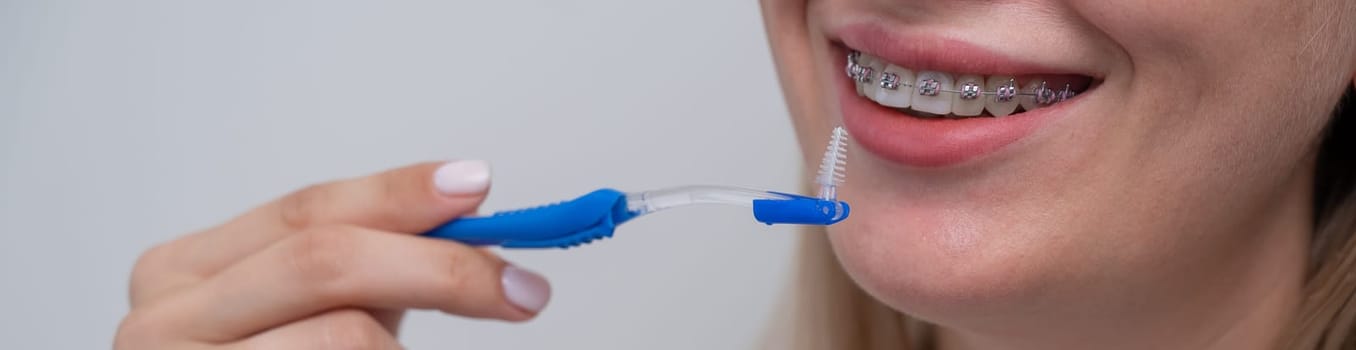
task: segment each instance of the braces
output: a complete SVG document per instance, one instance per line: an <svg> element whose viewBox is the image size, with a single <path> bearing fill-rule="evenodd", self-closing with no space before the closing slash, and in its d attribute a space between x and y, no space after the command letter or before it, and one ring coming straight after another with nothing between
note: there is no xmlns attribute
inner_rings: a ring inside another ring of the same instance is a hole
<svg viewBox="0 0 1356 350"><path fill-rule="evenodd" d="M1046 82L1042 81L1039 87L1031 92L1023 92L1017 91L1015 79L1011 79L999 86L993 91L983 91L982 87L977 84L967 82L958 89L940 89L940 82L934 79L925 79L916 84L901 81L898 75L889 72L880 74L878 87L890 90L896 90L901 87L918 87L918 94L924 96L936 96L940 93L956 93L963 100L973 100L985 96L994 96L996 102L1008 102L1019 96L1032 96L1037 104L1048 105L1064 101L1075 97L1077 93L1072 90L1070 84L1065 84L1062 90L1055 90L1047 87ZM848 54L846 70L848 77L859 83L872 83L876 74L873 68L857 63L861 53L857 51L853 51Z"/></svg>

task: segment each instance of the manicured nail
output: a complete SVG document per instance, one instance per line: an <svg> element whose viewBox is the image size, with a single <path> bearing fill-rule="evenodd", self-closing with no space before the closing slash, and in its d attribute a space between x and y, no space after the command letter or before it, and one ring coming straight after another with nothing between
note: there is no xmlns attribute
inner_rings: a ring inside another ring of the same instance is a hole
<svg viewBox="0 0 1356 350"><path fill-rule="evenodd" d="M539 274L507 264L502 272L501 281L506 299L517 307L534 314L544 308L550 299L551 289L547 280Z"/></svg>
<svg viewBox="0 0 1356 350"><path fill-rule="evenodd" d="M448 195L460 195L481 193L488 189L490 182L490 167L488 162L481 160L460 160L446 163L439 167L434 174L434 183L439 192Z"/></svg>

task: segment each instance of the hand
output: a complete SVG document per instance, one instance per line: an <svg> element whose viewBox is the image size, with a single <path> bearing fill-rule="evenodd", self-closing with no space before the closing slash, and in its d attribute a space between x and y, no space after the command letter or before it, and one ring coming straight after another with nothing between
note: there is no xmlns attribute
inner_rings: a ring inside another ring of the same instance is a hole
<svg viewBox="0 0 1356 350"><path fill-rule="evenodd" d="M395 336L405 308L434 309L461 316L519 321L532 318L549 301L550 289L544 277L512 266L490 253L454 242L415 236L456 217L473 212L489 189L489 167L482 161L462 161L443 164L429 163L409 166L366 177L311 186L257 208L218 227L194 233L150 249L137 262L131 277L131 311L122 321L115 340L115 349L400 349Z"/></svg>

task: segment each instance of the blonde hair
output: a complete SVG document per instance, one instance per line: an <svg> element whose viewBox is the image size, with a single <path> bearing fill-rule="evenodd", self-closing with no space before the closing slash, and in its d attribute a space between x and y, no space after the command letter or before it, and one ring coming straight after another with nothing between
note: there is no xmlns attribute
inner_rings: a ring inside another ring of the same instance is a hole
<svg viewBox="0 0 1356 350"><path fill-rule="evenodd" d="M1287 332L1283 349L1356 349L1356 337L1349 336L1356 331L1356 240L1351 239L1356 232L1356 197L1351 196L1356 179L1356 138L1356 90L1348 90L1331 119L1320 144L1315 175L1314 199L1315 229L1311 242L1310 273L1304 285L1306 296ZM834 256L822 228L803 236L799 249L798 274L789 297L791 304L785 309L779 333L771 333L769 348L786 349L811 349L922 350L934 348L931 326L894 310L876 300L852 282Z"/></svg>
<svg viewBox="0 0 1356 350"><path fill-rule="evenodd" d="M1356 148L1356 100L1356 87L1348 90L1329 124L1320 148L1315 176L1314 209L1316 229L1312 239L1310 262L1310 272L1305 285L1306 299L1289 331L1288 349L1356 349L1356 337L1349 336L1356 330L1356 303L1352 303L1356 295L1356 240L1351 239L1356 232L1356 198L1352 197L1353 186L1356 182L1356 156L1349 153Z"/></svg>

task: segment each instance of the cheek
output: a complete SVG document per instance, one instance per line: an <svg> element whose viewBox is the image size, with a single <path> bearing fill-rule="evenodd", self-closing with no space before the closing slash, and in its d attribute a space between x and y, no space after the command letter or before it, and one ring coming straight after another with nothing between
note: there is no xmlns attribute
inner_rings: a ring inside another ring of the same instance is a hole
<svg viewBox="0 0 1356 350"><path fill-rule="evenodd" d="M1118 76L1118 101L1124 108L1107 126L1103 148L1117 150L1122 162L1114 171L1136 174L1127 184L1144 186L1146 192L1163 194L1159 201L1207 198L1225 199L1211 192L1274 187L1291 174L1310 151L1336 98L1337 87L1350 77L1333 78L1332 71L1345 71L1337 61L1323 57L1350 57L1350 45L1331 45L1351 39L1323 20L1331 15L1322 9L1338 8L1328 0L1230 0L1176 1L1148 0L1103 1L1073 1L1072 6L1098 32L1121 49L1127 64ZM1131 197L1144 204L1155 199L1142 195ZM1349 46L1334 52L1332 46Z"/></svg>

